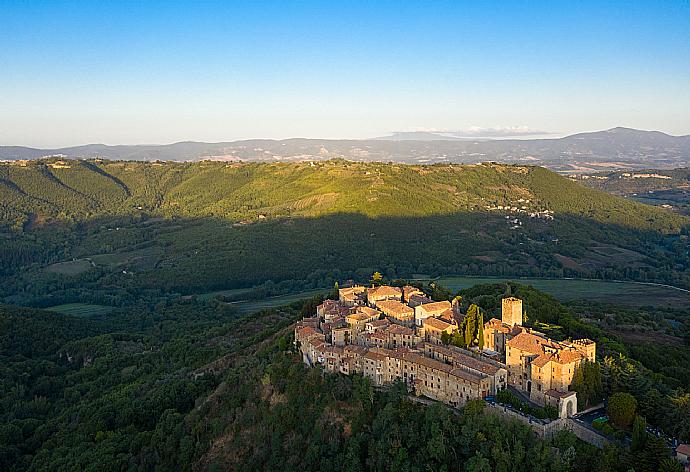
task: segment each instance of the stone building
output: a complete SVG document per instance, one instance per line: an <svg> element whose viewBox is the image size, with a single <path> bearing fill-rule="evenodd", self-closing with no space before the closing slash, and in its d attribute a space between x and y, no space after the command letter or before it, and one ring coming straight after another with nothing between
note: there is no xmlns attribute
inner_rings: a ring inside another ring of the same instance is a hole
<svg viewBox="0 0 690 472"><path fill-rule="evenodd" d="M446 346L429 343L423 343L418 347L426 356L446 363L458 368L466 370L471 373L487 375L490 380L489 394L494 395L499 391L503 390L508 386L508 373L506 365L483 356L454 346Z"/></svg>
<svg viewBox="0 0 690 472"><path fill-rule="evenodd" d="M433 303L432 299L422 294L412 294L409 298L407 302L409 306L415 308L415 307L420 305L429 303Z"/></svg>
<svg viewBox="0 0 690 472"><path fill-rule="evenodd" d="M505 346L507 341L522 332L526 330L522 325L523 316L522 311L522 301L511 297L502 299L501 316L501 320L493 318L484 324L484 348L503 354L506 352Z"/></svg>
<svg viewBox="0 0 690 472"><path fill-rule="evenodd" d="M402 301L409 304L411 296L425 296L424 292L418 288L413 286L406 285L402 289Z"/></svg>
<svg viewBox="0 0 690 472"><path fill-rule="evenodd" d="M523 322L523 311L522 300L514 297L510 297L502 299L502 322L511 326L521 326Z"/></svg>
<svg viewBox="0 0 690 472"><path fill-rule="evenodd" d="M318 317L322 317L325 322L331 322L335 318L341 317L343 318L350 313L350 306L347 305L340 301L326 299L321 305L317 306L316 313Z"/></svg>
<svg viewBox="0 0 690 472"><path fill-rule="evenodd" d="M458 330L458 326L456 324L445 321L438 318L429 317L422 321L422 327L420 330L420 335L425 341L437 344L442 344L443 334L451 335Z"/></svg>
<svg viewBox="0 0 690 472"><path fill-rule="evenodd" d="M364 331L367 323L379 319L381 312L375 309L365 306L356 306L354 313L346 316L345 319L347 325L350 329L353 336Z"/></svg>
<svg viewBox="0 0 690 472"><path fill-rule="evenodd" d="M450 301L440 301L438 302L434 302L421 304L414 307L414 314L415 324L418 326L422 326L422 321L427 318L432 317L439 317L444 315L452 319L451 309L452 307Z"/></svg>
<svg viewBox="0 0 690 472"><path fill-rule="evenodd" d="M595 361L596 343L587 339L558 342L523 326L522 300L511 297L502 300L500 320L493 318L484 325L484 352L474 352L443 344L444 335L451 335L458 330L459 304L452 306L450 302L413 303L425 297L409 287L400 288L384 286L367 289L357 286L339 290L339 301L325 301L318 307L316 316L299 321L295 328L295 343L307 365L322 365L326 371L346 374L359 373L371 379L378 386L399 380L404 382L418 394L459 407L469 400L494 395L509 385L525 393L535 404L556 406L561 417L571 416L577 412L577 393L569 391L576 369L585 361ZM364 304L364 294L369 305Z"/></svg>
<svg viewBox="0 0 690 472"><path fill-rule="evenodd" d="M405 326L413 326L415 319L415 310L397 300L383 300L377 302L377 307L391 322Z"/></svg>
<svg viewBox="0 0 690 472"><path fill-rule="evenodd" d="M566 343L561 343L548 339L542 335L529 332L522 332L506 342L506 363L508 367L510 384L527 393L532 401L542 405L553 404L568 417L577 412L576 392L569 392L576 370L584 360L594 360L596 344L590 340L584 339Z"/></svg>
<svg viewBox="0 0 690 472"><path fill-rule="evenodd" d="M339 302L345 305L350 307L363 304L365 303L366 289L364 286L355 285L355 286L343 288L339 289Z"/></svg>
<svg viewBox="0 0 690 472"><path fill-rule="evenodd" d="M378 307L378 303L382 301L392 300L400 302L402 301L402 288L383 285L381 286L368 288L366 289L367 303L373 307Z"/></svg>

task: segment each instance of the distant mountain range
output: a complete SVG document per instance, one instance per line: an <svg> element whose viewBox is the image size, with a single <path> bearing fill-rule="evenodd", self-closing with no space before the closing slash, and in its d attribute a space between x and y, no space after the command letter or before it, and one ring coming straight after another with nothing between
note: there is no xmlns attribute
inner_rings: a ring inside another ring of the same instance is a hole
<svg viewBox="0 0 690 472"><path fill-rule="evenodd" d="M438 163L475 163L489 161L541 165L557 171L579 173L607 170L656 168L666 169L690 165L690 136L674 136L656 131L646 131L618 127L610 130L577 134L561 138L543 139L503 139L485 140L450 137L430 132L397 133L391 136L364 140L293 139L277 140L260 139L218 143L182 142L165 145L111 145L96 144L54 149L42 149L14 146L0 146L0 160L37 159L52 156L63 156L69 158L92 158L146 161L162 160L177 161L195 161L209 159L271 162L324 160L338 158L357 161L388 161L425 164Z"/></svg>

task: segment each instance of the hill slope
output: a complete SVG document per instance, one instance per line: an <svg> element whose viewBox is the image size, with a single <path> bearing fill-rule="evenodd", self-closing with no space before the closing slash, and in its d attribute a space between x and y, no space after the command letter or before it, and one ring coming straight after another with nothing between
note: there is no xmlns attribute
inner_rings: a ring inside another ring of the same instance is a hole
<svg viewBox="0 0 690 472"><path fill-rule="evenodd" d="M0 164L0 221L19 227L31 221L67 220L82 221L90 218L146 212L169 217L217 217L235 221L282 217L314 217L339 213L357 213L372 217L415 217L485 211L505 207L524 209L522 213L549 210L554 212L590 218L603 223L669 232L678 230L687 220L668 212L585 188L540 167L492 165L457 166L453 165L417 166L336 161L292 164L158 163L62 161L39 161L26 165Z"/></svg>
<svg viewBox="0 0 690 472"><path fill-rule="evenodd" d="M94 162L53 160L0 166L0 299L8 303L47 306L74 303L119 306L167 297L257 286L264 296L331 286L337 280L364 279L377 269L389 277L438 276L451 274L544 277L589 277L661 282L690 288L690 277L685 230L689 218L581 186L541 167L494 165L443 165L427 166L335 161L287 164Z"/></svg>

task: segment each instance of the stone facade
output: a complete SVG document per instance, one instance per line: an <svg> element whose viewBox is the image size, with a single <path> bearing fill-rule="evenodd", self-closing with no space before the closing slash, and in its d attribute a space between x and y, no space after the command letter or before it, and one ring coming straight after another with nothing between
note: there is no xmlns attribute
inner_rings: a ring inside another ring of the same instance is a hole
<svg viewBox="0 0 690 472"><path fill-rule="evenodd" d="M305 362L310 365L321 364L328 371L347 374L360 373L371 379L377 387L400 379L417 393L458 407L470 399L494 395L509 385L523 392L536 404L555 406L563 419L577 413L577 393L569 391L576 369L585 361L595 361L596 343L587 339L557 342L523 326L522 300L511 297L502 300L501 320L493 318L484 325L485 351L470 351L443 344L444 337L458 331L458 306L453 307L450 302L423 303L414 307L410 306L422 296L413 286L401 288L384 286L367 289L356 286L340 290L338 301L327 300L317 308L317 316L299 321L295 329L295 339Z"/></svg>

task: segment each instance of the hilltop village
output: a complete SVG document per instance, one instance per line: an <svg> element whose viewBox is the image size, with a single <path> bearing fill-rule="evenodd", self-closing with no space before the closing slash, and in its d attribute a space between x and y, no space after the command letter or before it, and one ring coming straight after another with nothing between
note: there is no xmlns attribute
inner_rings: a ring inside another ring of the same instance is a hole
<svg viewBox="0 0 690 472"><path fill-rule="evenodd" d="M469 400L490 397L511 386L541 406L551 405L557 409L559 417L566 418L578 413L576 392L569 390L576 370L584 360L595 362L596 343L588 339L560 342L549 339L543 334L523 326L522 300L510 296L502 300L501 319L493 318L478 326L478 345L466 350L447 342L458 334L468 313L462 313L459 301L432 301L419 288L411 286L397 287L383 285L375 287L354 286L339 289L339 300L326 300L317 307L315 315L297 322L295 329L295 342L306 364L323 366L326 371L347 374L359 373L371 380L376 387L396 381L403 381L412 392L459 408Z"/></svg>

